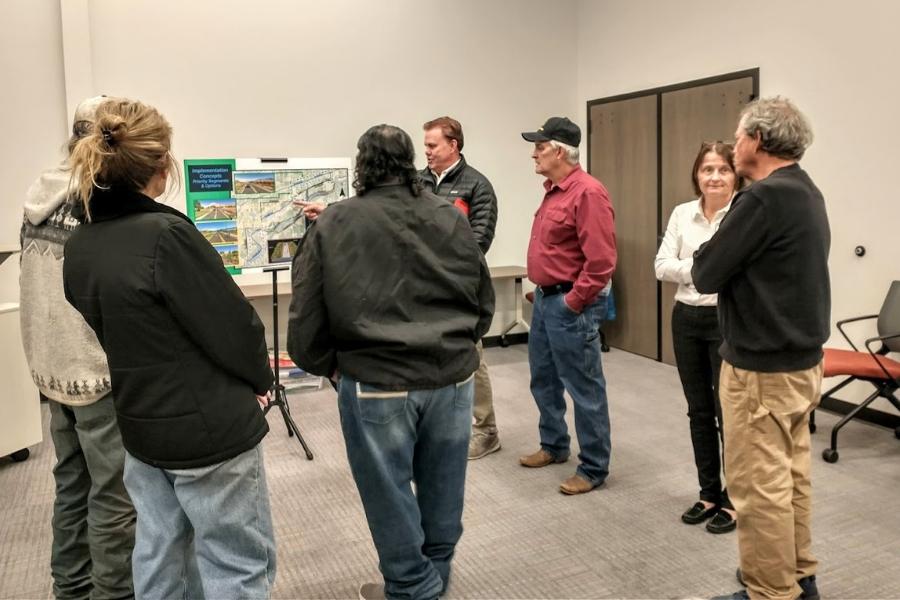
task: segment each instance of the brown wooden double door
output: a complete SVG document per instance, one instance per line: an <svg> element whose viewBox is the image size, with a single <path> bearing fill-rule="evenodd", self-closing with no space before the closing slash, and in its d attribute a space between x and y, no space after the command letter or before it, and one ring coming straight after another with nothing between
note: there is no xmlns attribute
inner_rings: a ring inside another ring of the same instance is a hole
<svg viewBox="0 0 900 600"><path fill-rule="evenodd" d="M604 326L608 343L617 348L674 364L671 337L671 313L676 285L667 283L659 285L655 278L653 262L671 212L677 204L694 199L690 169L702 141L732 141L740 109L758 94L758 69L588 102L588 170L609 189L616 216L618 264L613 280L617 318Z"/></svg>

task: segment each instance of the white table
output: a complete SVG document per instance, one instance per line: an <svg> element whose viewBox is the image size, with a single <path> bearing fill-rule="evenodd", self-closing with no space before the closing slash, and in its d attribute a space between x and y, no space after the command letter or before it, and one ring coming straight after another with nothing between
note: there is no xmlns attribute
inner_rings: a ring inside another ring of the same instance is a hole
<svg viewBox="0 0 900 600"><path fill-rule="evenodd" d="M31 378L22 347L19 319L19 305L15 303L1 303L0 308L0 379L3 383L3 390L0 396L0 456L15 454L14 458L25 460L28 453L22 451L42 441L41 415L38 392Z"/></svg>
<svg viewBox="0 0 900 600"><path fill-rule="evenodd" d="M527 269L522 266L500 266L498 267L491 267L490 271L492 279L514 279L515 311L514 319L503 329L500 335L500 345L505 347L509 344L505 336L518 326L522 327L526 332L530 332L530 325L524 320L523 307L523 280L527 275Z"/></svg>

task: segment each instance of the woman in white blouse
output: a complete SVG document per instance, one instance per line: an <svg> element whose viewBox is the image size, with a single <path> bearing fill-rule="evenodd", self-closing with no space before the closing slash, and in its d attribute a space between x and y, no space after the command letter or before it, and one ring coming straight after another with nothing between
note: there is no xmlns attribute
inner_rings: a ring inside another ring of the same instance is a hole
<svg viewBox="0 0 900 600"><path fill-rule="evenodd" d="M720 432L721 412L718 396L718 383L721 361L718 350L722 341L717 318L717 295L699 294L692 283L691 272L694 252L713 235L729 208L733 196L741 183L734 173L733 146L722 142L704 142L692 167L693 188L700 198L676 206L670 218L664 238L655 259L656 279L678 283L672 320L674 350L679 374L687 401L691 435L700 488L699 500L680 517L685 523L696 524L710 519L705 528L712 533L725 533L736 529L735 512L722 485L721 472Z"/></svg>

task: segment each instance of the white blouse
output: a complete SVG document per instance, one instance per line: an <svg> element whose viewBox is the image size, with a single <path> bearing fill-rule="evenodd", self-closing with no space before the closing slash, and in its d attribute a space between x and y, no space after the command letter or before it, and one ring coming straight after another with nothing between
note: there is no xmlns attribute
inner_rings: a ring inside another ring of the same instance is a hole
<svg viewBox="0 0 900 600"><path fill-rule="evenodd" d="M696 199L676 206L672 213L663 239L655 259L655 273L658 280L678 283L678 288L675 297L676 301L695 306L717 306L717 294L700 294L693 285L691 275L694 252L714 234L731 205L731 201L715 213L711 222L706 218L700 205L700 200Z"/></svg>

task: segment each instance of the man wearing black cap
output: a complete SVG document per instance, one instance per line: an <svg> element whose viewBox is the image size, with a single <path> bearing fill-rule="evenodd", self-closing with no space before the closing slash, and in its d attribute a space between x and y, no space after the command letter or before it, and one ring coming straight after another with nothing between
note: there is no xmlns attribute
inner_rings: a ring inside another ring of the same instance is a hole
<svg viewBox="0 0 900 600"><path fill-rule="evenodd" d="M538 131L521 133L524 139L534 143L535 172L546 177L544 199L535 214L527 256L528 277L536 286L529 344L529 360L532 393L540 412L540 451L520 458L520 465L536 468L567 461L570 451L570 438L564 418L566 407L563 391L568 391L573 400L576 432L580 448L577 472L560 484L560 491L569 495L585 493L602 484L608 475L610 451L610 429L605 380L602 372L598 327L606 311L607 297L601 293L610 281L616 265L616 247L613 209L606 189L600 182L582 170L579 164L580 128L565 117L550 117Z"/></svg>

